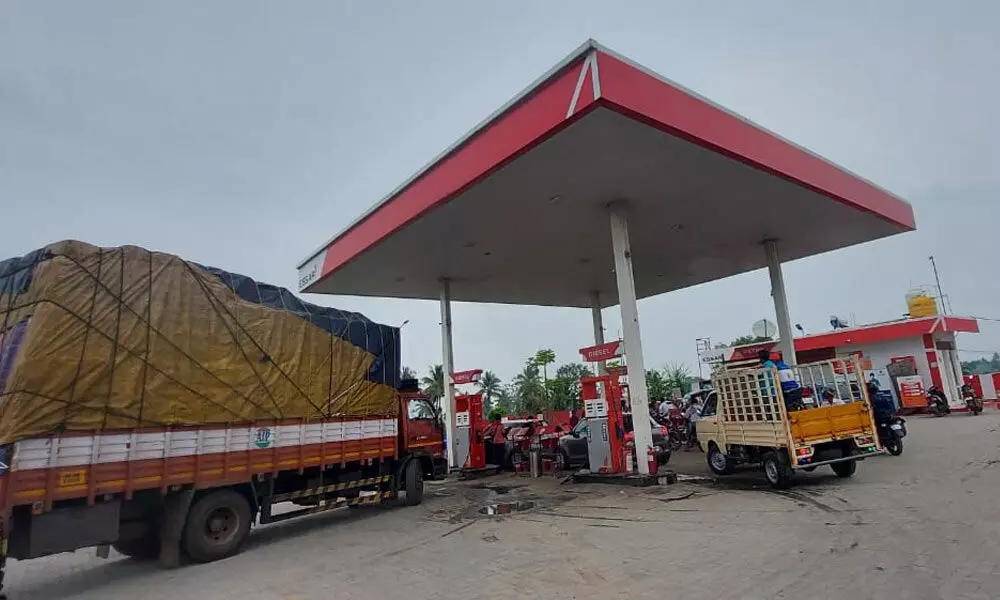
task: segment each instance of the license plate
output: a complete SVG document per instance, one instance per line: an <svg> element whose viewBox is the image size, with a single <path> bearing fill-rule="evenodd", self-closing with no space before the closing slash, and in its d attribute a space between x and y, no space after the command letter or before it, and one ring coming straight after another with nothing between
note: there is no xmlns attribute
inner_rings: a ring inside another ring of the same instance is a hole
<svg viewBox="0 0 1000 600"><path fill-rule="evenodd" d="M898 424L892 424L891 427L891 429L896 430L898 430L897 431L902 429L902 425Z"/></svg>

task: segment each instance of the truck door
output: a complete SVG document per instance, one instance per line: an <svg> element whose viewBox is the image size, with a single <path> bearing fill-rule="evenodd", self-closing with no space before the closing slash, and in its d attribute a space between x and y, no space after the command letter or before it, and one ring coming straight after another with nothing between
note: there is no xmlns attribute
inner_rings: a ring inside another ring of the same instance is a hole
<svg viewBox="0 0 1000 600"><path fill-rule="evenodd" d="M696 431L699 442L705 445L710 440L718 440L719 434L718 395L715 391L711 391L707 396L696 423Z"/></svg>

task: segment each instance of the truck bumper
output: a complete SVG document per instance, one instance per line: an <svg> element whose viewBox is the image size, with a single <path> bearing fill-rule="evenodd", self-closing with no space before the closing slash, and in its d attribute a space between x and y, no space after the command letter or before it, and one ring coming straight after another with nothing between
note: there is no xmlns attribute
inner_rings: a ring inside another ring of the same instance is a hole
<svg viewBox="0 0 1000 600"><path fill-rule="evenodd" d="M873 452L868 452L861 454L853 454L849 456L804 464L798 464L792 465L792 468L798 470L833 464L836 463L852 461L859 461L874 456L887 454L885 450L877 450Z"/></svg>

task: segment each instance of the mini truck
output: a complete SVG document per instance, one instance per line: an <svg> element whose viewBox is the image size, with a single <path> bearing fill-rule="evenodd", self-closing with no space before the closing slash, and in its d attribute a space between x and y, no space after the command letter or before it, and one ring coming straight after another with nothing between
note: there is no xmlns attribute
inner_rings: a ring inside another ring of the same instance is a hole
<svg viewBox="0 0 1000 600"><path fill-rule="evenodd" d="M254 526L344 507L384 504L399 498L409 506L422 502L424 479L446 471L442 431L414 380L400 380L399 329L370 321L361 314L304 303L282 288L138 247L101 248L69 240L0 263L0 598L6 558L28 559L90 547L107 557L110 546L127 556L178 566L183 555L196 562L211 562L237 553Z"/></svg>
<svg viewBox="0 0 1000 600"><path fill-rule="evenodd" d="M879 444L875 422L864 382L859 379L860 365L856 360L832 360L793 367L803 392L804 403L795 410L786 407L776 369L760 368L722 370L713 375L712 384L717 393L709 397L696 424L698 440L706 453L709 468L715 475L729 475L739 463L762 466L768 482L775 488L785 488L791 485L796 470L812 471L821 466L830 466L837 476L846 478L854 475L858 461L884 452ZM833 394L832 403L823 400L824 391L828 399Z"/></svg>

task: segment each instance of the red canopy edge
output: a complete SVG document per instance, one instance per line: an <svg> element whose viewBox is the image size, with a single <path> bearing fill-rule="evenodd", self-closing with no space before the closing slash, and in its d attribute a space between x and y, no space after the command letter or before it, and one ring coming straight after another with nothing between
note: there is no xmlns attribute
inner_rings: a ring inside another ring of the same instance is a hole
<svg viewBox="0 0 1000 600"><path fill-rule="evenodd" d="M835 200L911 230L916 227L912 207L903 200L752 123L664 79L591 41L436 161L302 263L300 283L303 292L407 224L444 203L549 138L600 105L820 193Z"/></svg>

